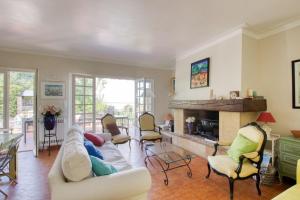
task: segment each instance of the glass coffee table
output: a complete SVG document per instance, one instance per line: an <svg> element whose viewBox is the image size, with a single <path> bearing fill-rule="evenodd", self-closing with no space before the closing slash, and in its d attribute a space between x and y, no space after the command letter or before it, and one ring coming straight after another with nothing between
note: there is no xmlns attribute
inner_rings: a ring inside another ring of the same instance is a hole
<svg viewBox="0 0 300 200"><path fill-rule="evenodd" d="M172 144L170 143L163 142L159 143L149 143L145 145L145 152L146 156L144 160L146 167L148 167L147 165L147 161L149 161L152 166L154 166L153 165L150 158L152 158L159 164L162 169L163 174L164 173L165 177L164 181L165 185L168 185L168 180L167 171L168 171L181 167L185 167L188 169L187 174L188 177L192 177L192 172L189 166L190 162L191 164L192 157L193 159L196 155L182 148Z"/></svg>

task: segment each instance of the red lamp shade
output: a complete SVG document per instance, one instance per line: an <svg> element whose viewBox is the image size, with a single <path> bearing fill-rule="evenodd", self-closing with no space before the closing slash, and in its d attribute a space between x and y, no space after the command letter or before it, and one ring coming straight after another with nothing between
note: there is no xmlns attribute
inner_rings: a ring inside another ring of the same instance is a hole
<svg viewBox="0 0 300 200"><path fill-rule="evenodd" d="M276 121L275 119L270 112L264 112L260 113L260 114L256 121L268 123L267 122L275 123Z"/></svg>
<svg viewBox="0 0 300 200"><path fill-rule="evenodd" d="M175 119L173 118L172 114L169 113L164 116L164 120L168 121L173 120Z"/></svg>

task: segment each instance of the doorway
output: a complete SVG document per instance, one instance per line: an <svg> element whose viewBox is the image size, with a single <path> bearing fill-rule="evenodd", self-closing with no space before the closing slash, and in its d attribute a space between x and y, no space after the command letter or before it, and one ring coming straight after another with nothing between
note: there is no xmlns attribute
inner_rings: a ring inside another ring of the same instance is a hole
<svg viewBox="0 0 300 200"><path fill-rule="evenodd" d="M35 150L35 146L36 128L35 124L36 108L36 72L32 71L10 70L2 69L0 73L0 127L5 129L12 134L17 133L23 133L22 139L20 143L19 150L21 152L26 151L30 151Z"/></svg>

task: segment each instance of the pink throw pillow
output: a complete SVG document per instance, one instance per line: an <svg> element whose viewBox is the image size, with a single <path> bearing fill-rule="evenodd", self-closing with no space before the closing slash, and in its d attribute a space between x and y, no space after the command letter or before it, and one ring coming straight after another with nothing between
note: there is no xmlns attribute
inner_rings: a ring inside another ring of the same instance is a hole
<svg viewBox="0 0 300 200"><path fill-rule="evenodd" d="M84 132L84 137L88 140L92 142L95 146L102 146L105 142L104 138L103 138L92 133L87 133L89 132L85 133Z"/></svg>

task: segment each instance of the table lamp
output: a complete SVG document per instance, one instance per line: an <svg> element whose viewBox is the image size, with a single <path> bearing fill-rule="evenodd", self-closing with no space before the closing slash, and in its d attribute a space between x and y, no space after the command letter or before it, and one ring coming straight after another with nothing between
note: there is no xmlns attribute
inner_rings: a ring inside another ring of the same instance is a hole
<svg viewBox="0 0 300 200"><path fill-rule="evenodd" d="M276 121L275 119L270 112L264 112L260 113L260 114L256 121L265 123L262 125L262 129L265 130L265 131L269 137L272 129L266 124L271 123L275 123Z"/></svg>
<svg viewBox="0 0 300 200"><path fill-rule="evenodd" d="M172 132L174 132L174 119L172 114L169 113L165 115L164 119L168 124L171 131Z"/></svg>

